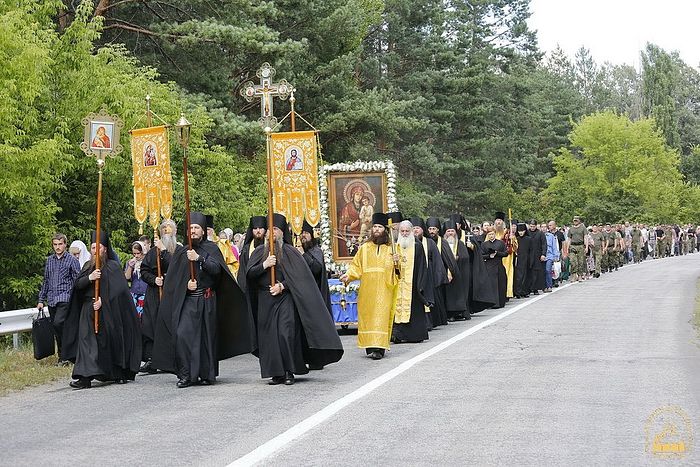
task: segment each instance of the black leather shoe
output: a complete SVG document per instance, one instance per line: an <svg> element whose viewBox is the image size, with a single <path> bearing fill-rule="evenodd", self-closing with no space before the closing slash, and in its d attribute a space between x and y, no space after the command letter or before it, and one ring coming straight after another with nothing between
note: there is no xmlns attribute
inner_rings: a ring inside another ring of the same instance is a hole
<svg viewBox="0 0 700 467"><path fill-rule="evenodd" d="M370 354L370 358L371 358L374 360L379 360L383 358L383 355L378 351L374 351Z"/></svg>
<svg viewBox="0 0 700 467"><path fill-rule="evenodd" d="M184 388L188 387L192 385L191 381L190 381L186 379L179 379L177 383L176 384L177 388Z"/></svg>
<svg viewBox="0 0 700 467"><path fill-rule="evenodd" d="M283 376L274 376L276 377L272 377L270 381L267 383L270 385L277 385L281 384L285 382L285 377Z"/></svg>
<svg viewBox="0 0 700 467"><path fill-rule="evenodd" d="M156 374L158 370L153 367L152 364L152 360L148 360L148 361L143 363L140 367L139 372L143 373Z"/></svg>
<svg viewBox="0 0 700 467"><path fill-rule="evenodd" d="M89 379L85 378L81 378L81 379L70 381L69 386L75 389L84 389L91 388L91 382Z"/></svg>
<svg viewBox="0 0 700 467"><path fill-rule="evenodd" d="M309 364L308 367L309 370L322 370L324 367L324 365L314 364Z"/></svg>
<svg viewBox="0 0 700 467"><path fill-rule="evenodd" d="M284 384L287 385L292 385L295 383L295 379L293 373L289 372L287 372L284 378Z"/></svg>
<svg viewBox="0 0 700 467"><path fill-rule="evenodd" d="M212 385L216 383L216 381L215 379L209 380L211 379L202 379L200 382L200 384L204 386L208 386Z"/></svg>
<svg viewBox="0 0 700 467"><path fill-rule="evenodd" d="M126 379L117 379L113 381L117 384L127 384L128 382L128 380Z"/></svg>

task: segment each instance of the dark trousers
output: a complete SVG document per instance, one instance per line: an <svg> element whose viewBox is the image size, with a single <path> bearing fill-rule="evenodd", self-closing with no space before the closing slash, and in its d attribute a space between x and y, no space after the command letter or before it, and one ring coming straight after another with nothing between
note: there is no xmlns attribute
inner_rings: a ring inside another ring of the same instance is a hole
<svg viewBox="0 0 700 467"><path fill-rule="evenodd" d="M53 325L56 342L59 356L61 355L62 337L63 326L61 323L60 325L55 322L55 318L56 314L60 312L63 316L67 316L67 309L69 305L67 302L60 302L52 306L48 307L49 315Z"/></svg>

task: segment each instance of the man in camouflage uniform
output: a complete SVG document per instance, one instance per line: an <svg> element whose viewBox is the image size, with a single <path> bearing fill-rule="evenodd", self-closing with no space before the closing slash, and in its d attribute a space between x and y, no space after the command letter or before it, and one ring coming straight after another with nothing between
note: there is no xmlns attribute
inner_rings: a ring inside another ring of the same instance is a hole
<svg viewBox="0 0 700 467"><path fill-rule="evenodd" d="M604 240L605 236L600 230L599 225L594 224L592 227L592 233L589 235L592 240L592 245L589 245L592 250L593 258L594 256L595 270L594 277L600 277L602 269Z"/></svg>
<svg viewBox="0 0 700 467"><path fill-rule="evenodd" d="M603 266L603 273L611 271L613 267L612 263L613 243L614 236L611 228L611 224L607 223L604 228L602 233L603 235L603 243L602 250L603 260L602 258Z"/></svg>
<svg viewBox="0 0 700 467"><path fill-rule="evenodd" d="M586 274L587 269L585 255L588 249L587 238L587 230L585 226L581 221L579 216L573 217L573 224L569 230L569 254L571 266L572 281L580 281Z"/></svg>
<svg viewBox="0 0 700 467"><path fill-rule="evenodd" d="M631 229L630 235L631 237L631 247L633 258L634 263L639 263L641 260L641 231L638 224L634 224Z"/></svg>

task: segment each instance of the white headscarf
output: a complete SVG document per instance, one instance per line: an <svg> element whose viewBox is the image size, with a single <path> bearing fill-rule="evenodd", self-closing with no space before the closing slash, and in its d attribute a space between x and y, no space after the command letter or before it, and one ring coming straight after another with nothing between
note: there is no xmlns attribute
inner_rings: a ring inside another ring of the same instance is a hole
<svg viewBox="0 0 700 467"><path fill-rule="evenodd" d="M86 245L80 240L76 240L71 243L69 250L69 254L71 249L76 248L80 250L80 253L78 259L80 267L81 269L85 263L90 260L90 254L87 249Z"/></svg>

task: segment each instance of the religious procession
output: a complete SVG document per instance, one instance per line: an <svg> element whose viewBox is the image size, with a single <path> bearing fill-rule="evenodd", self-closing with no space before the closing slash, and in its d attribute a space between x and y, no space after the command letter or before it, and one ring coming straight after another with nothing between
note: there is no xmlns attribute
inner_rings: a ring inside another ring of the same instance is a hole
<svg viewBox="0 0 700 467"><path fill-rule="evenodd" d="M123 269L101 222L103 174L106 164L123 150L120 140L121 119L103 109L85 118L83 151L97 160L96 227L90 239L90 253L81 241L73 242L66 256L67 236L57 233L53 238L54 253L47 261L37 309L49 308L61 365L73 364L71 388L89 389L94 381L126 384L139 374L172 373L178 388L216 383L220 360L251 353L259 358L260 374L271 385L293 385L296 377L341 361L344 351L337 329L357 328L357 345L372 361L384 358L391 345L428 341L431 330L465 320L484 310L503 308L508 301L551 292L564 281L585 281L647 259L697 252L696 226L647 226L643 224L586 224L576 215L568 226L558 227L556 221L515 220L510 209L474 226L461 212L445 217L405 217L398 208L395 168L390 160L319 166L318 131L295 111L294 87L285 81L273 83L274 70L266 62L259 71L260 84L249 83L240 93L248 100L260 99L260 124L267 138L267 213L250 217L247 231L234 236L231 228L215 229L214 216L191 210L187 152L192 126L183 114L175 126L177 140L183 152L184 214L174 213L168 124L150 109L151 97L146 95L145 127L138 121L129 132L133 171L134 216L142 235L144 224L153 227L153 239L145 234L130 245L133 255ZM272 112L274 98L290 98L290 112L279 122ZM297 132L297 117L311 129ZM287 120L292 131L278 131Z"/></svg>

